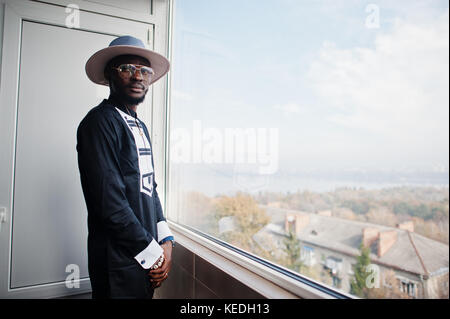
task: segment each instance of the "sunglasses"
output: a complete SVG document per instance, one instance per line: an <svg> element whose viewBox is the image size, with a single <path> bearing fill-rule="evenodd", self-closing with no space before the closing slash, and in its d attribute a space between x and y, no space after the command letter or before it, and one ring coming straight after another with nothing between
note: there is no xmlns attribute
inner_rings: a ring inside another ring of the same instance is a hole
<svg viewBox="0 0 450 319"><path fill-rule="evenodd" d="M154 74L154 72L152 68L145 66L136 65L132 64L122 64L117 67L113 67L111 68L117 70L120 77L124 79L128 79L134 76L138 70L145 81L149 82Z"/></svg>

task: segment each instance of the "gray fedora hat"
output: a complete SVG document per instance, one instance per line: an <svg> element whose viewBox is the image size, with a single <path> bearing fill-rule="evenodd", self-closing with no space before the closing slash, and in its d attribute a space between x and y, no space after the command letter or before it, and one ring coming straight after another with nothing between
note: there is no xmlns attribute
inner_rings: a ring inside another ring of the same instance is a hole
<svg viewBox="0 0 450 319"><path fill-rule="evenodd" d="M88 78L93 82L97 84L109 86L109 82L104 75L104 70L107 63L114 58L121 55L133 55L140 56L150 61L151 66L155 73L152 78L150 85L162 77L169 71L170 65L169 61L163 56L146 48L141 40L131 36L121 36L112 41L107 48L101 49L92 55L87 62L85 68Z"/></svg>

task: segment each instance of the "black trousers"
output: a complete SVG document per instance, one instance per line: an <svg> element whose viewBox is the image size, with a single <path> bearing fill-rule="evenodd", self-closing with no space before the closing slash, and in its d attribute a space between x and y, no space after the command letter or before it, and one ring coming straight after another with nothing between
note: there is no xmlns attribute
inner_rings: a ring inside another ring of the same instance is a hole
<svg viewBox="0 0 450 319"><path fill-rule="evenodd" d="M98 269L89 269L92 291L92 299L152 299L154 294L154 290L152 287L148 274L148 270L143 269L140 265L136 264L136 265L129 266L107 271L101 271Z"/></svg>

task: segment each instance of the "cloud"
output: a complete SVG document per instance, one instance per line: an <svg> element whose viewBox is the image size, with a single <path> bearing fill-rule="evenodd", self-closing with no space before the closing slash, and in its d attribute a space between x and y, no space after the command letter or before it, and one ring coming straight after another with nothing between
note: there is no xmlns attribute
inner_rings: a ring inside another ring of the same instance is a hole
<svg viewBox="0 0 450 319"><path fill-rule="evenodd" d="M439 140L441 147L444 142L448 151L449 69L449 16L448 11L433 21L415 23L397 20L390 32L377 35L374 48L363 48L341 49L331 42L324 43L316 60L312 63L308 76L314 91L324 105L331 109L327 120L349 128L354 128L382 135L403 141L410 141L417 146L416 141Z"/></svg>

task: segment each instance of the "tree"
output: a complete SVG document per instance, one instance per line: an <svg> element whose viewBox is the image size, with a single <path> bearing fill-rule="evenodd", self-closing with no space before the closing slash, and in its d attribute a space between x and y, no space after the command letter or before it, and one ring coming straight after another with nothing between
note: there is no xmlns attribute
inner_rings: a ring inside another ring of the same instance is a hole
<svg viewBox="0 0 450 319"><path fill-rule="evenodd" d="M370 264L370 248L365 246L361 242L360 249L360 254L357 258L357 262L354 266L354 277L351 283L351 293L358 296L363 298L367 297L366 287L366 283L367 277L371 274L366 271L366 267Z"/></svg>
<svg viewBox="0 0 450 319"><path fill-rule="evenodd" d="M269 223L270 219L264 210L260 208L254 199L249 195L241 193L237 193L234 197L223 196L217 199L214 210L215 210L215 217L217 221L224 217L232 217L236 225L236 229L232 231L223 234L219 234L220 237L229 243L237 246L243 249L257 253L256 249L257 249L253 242L253 236Z"/></svg>
<svg viewBox="0 0 450 319"><path fill-rule="evenodd" d="M290 231L286 239L284 239L284 246L285 244L284 250L288 256L287 267L297 272L300 272L303 266L303 264L300 260L301 252L301 244L299 240L294 232Z"/></svg>

